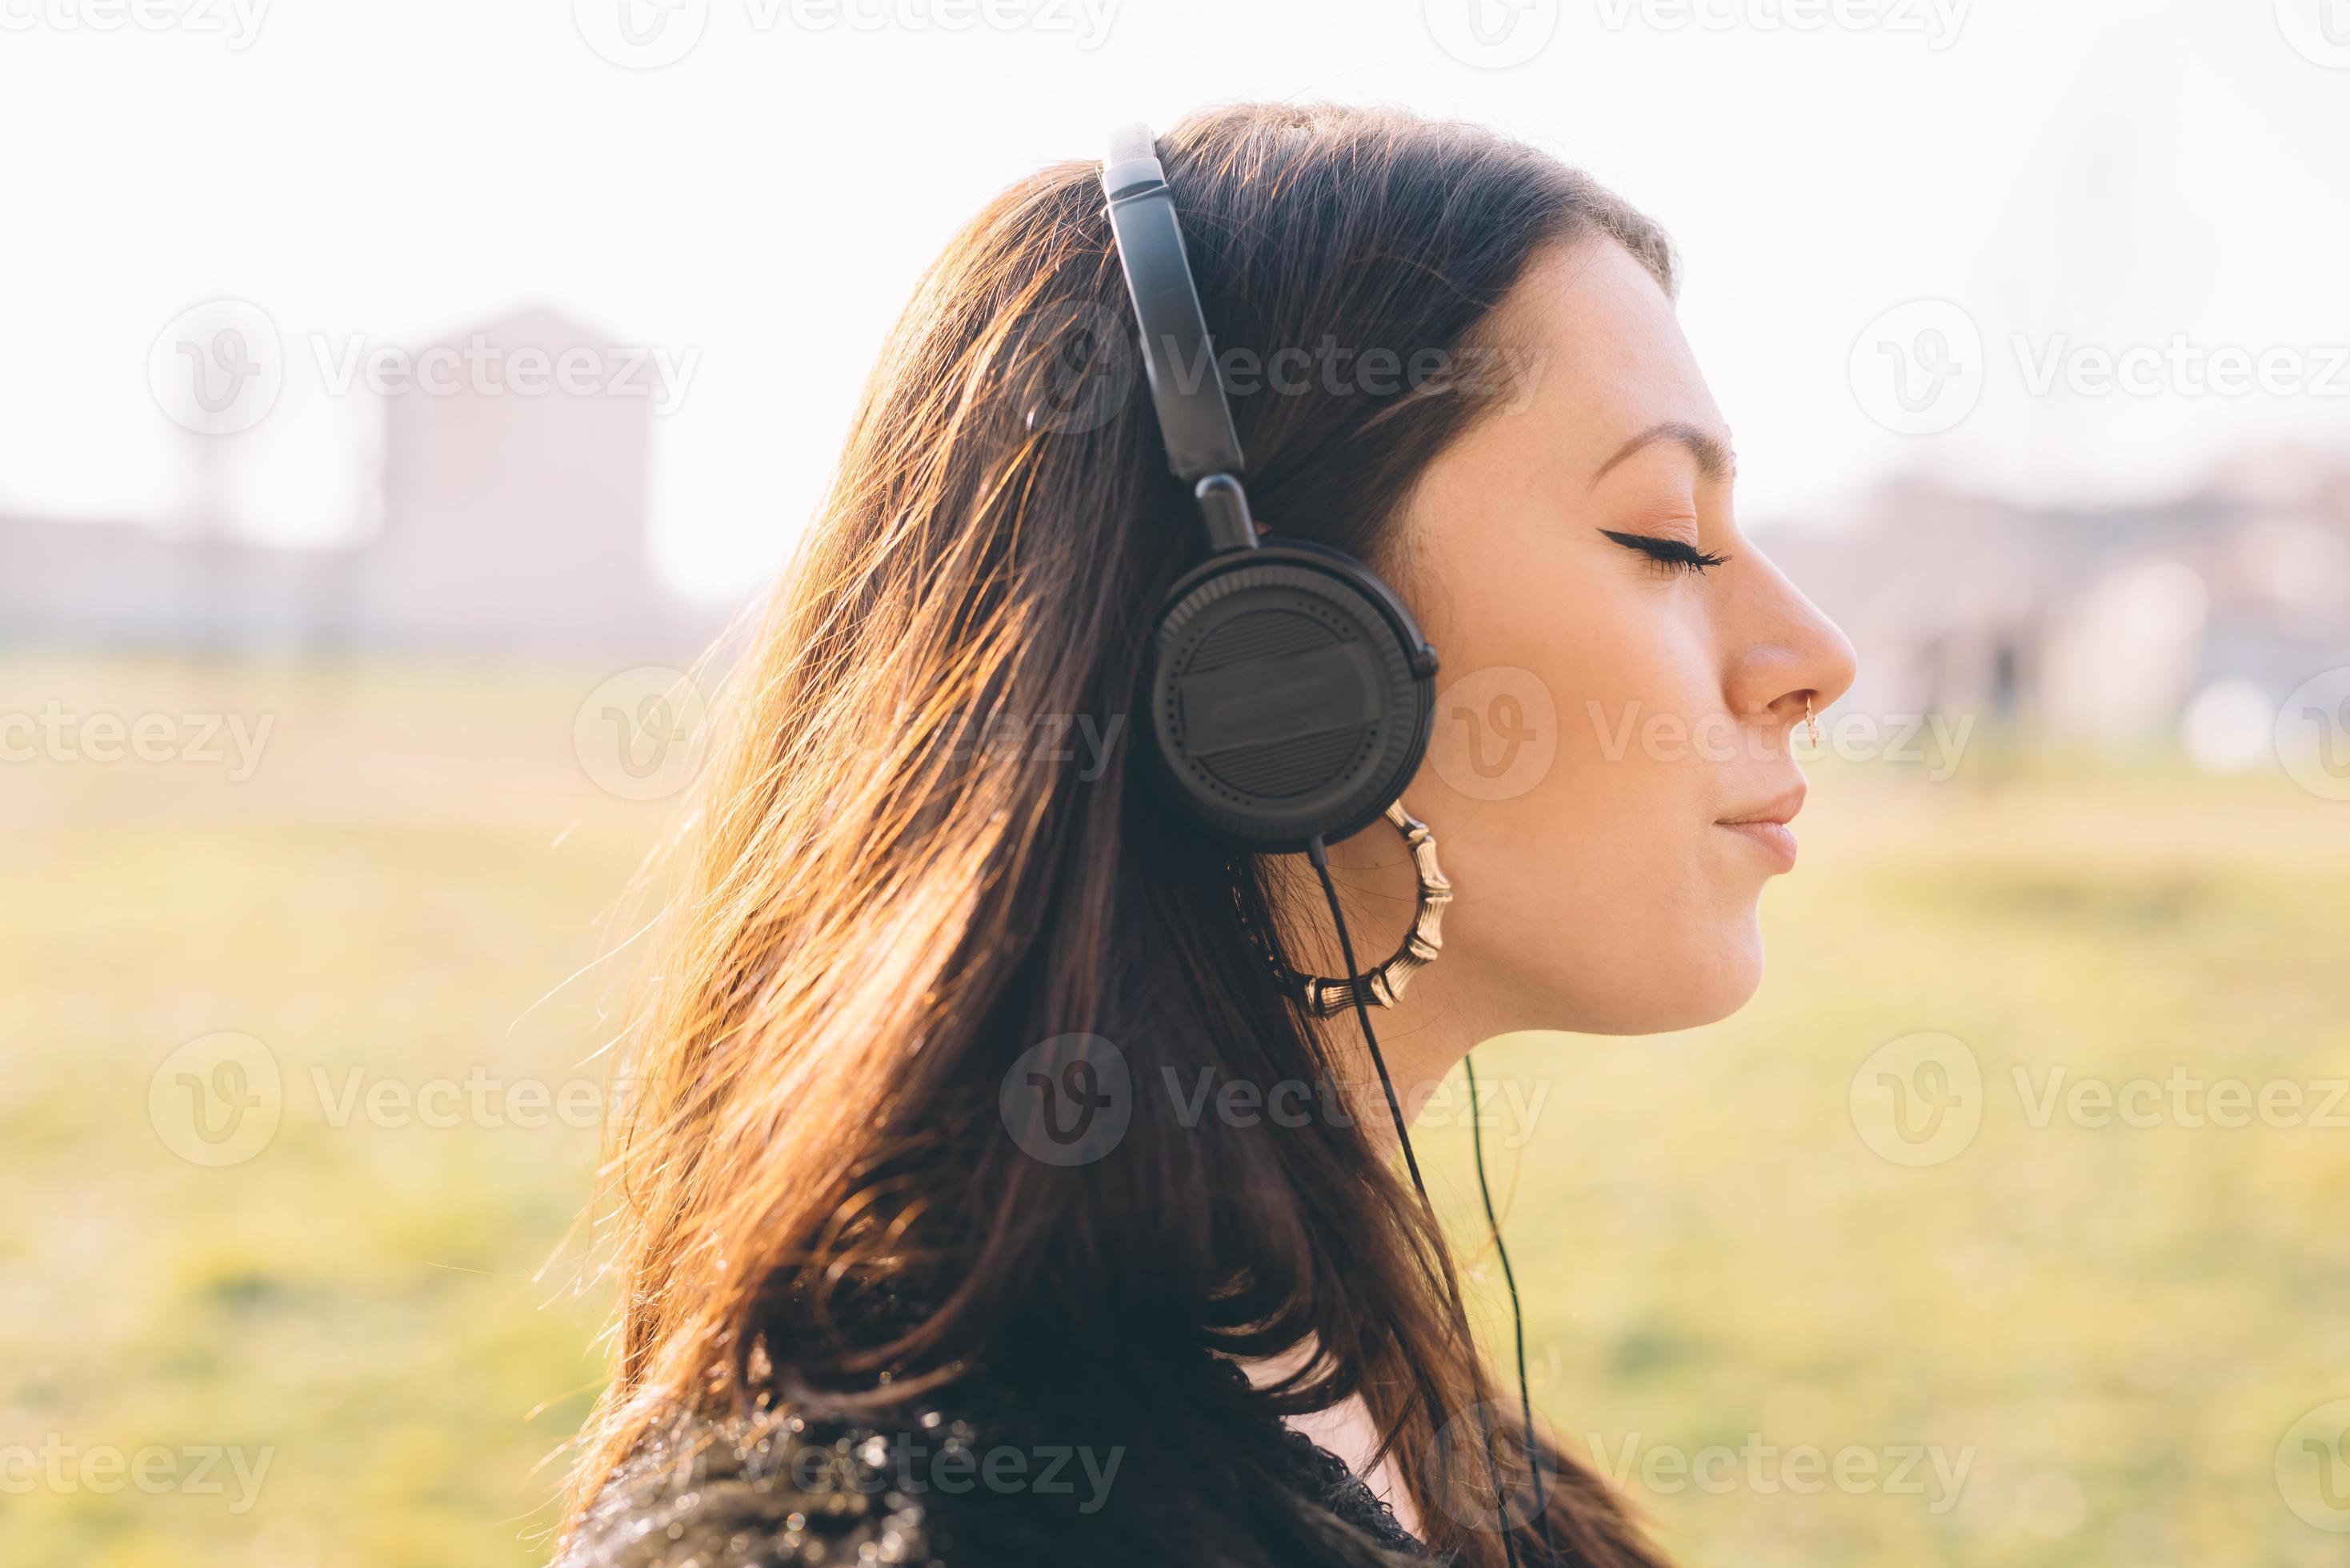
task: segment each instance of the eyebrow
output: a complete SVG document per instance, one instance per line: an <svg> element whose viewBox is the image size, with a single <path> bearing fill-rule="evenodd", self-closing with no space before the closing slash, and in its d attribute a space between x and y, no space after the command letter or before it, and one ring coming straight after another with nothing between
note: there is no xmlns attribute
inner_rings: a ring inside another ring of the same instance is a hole
<svg viewBox="0 0 2350 1568"><path fill-rule="evenodd" d="M1597 470L1591 483L1596 486L1611 471L1645 448L1659 441L1670 441L1683 446L1696 460L1701 478L1715 483L1734 472L1734 456L1726 439L1700 426L1679 421L1667 421L1655 425L1633 437Z"/></svg>

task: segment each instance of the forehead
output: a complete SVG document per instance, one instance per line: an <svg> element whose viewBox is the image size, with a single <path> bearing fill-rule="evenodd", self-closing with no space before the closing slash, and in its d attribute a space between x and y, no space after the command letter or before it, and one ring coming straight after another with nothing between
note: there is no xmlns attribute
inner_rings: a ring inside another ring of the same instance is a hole
<svg viewBox="0 0 2350 1568"><path fill-rule="evenodd" d="M1662 286L1641 263L1611 238L1592 237L1544 252L1496 314L1492 326L1497 342L1518 352L1534 379L1534 391L1516 416L1490 420L1482 434L1493 440L1538 442L1552 460L1588 476L1633 437L1666 421L1679 421L1719 432L1722 421Z"/></svg>

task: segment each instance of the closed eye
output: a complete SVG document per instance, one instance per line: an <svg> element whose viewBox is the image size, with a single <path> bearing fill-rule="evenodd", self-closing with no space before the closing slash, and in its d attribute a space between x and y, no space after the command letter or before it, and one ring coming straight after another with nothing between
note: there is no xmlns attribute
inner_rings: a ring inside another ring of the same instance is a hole
<svg viewBox="0 0 2350 1568"><path fill-rule="evenodd" d="M1602 529L1604 535L1617 544L1643 554L1669 568L1701 574L1709 568L1726 564L1730 557L1725 555L1701 551L1679 539L1639 535Z"/></svg>

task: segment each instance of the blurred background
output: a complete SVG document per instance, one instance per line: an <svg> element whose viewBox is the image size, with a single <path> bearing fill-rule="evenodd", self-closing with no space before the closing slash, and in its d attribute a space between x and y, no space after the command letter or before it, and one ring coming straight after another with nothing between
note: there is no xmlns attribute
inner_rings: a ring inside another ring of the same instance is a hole
<svg viewBox="0 0 2350 1568"><path fill-rule="evenodd" d="M1864 680L1823 722L1803 869L1765 899L1772 974L1738 1018L1664 1039L1506 1038L1485 1049L1490 1141L1527 1297L1536 1400L1691 1563L2310 1564L2350 1563L2350 333L2341 261L2350 251L2350 4L2334 0L0 0L0 1563L496 1566L543 1561L561 1447L601 1384L603 1295L577 1246L607 1089L618 896L695 770L714 692L680 674L780 565L819 493L865 370L921 267L993 192L1043 161L1096 155L1106 127L1238 98L1388 102L1495 125L1589 170L1667 225L1684 252L1683 321L1738 437L1745 524L1859 644ZM1431 1176L1474 1237L1465 1117L1430 1116ZM1489 1343L1507 1334L1480 1263Z"/></svg>

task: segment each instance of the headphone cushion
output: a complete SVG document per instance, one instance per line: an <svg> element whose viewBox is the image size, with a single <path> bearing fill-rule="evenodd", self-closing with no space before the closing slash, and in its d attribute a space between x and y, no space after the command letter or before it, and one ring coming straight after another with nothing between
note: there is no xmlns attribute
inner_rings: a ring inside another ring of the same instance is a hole
<svg viewBox="0 0 2350 1568"><path fill-rule="evenodd" d="M1424 755L1432 721L1435 659L1397 597L1367 569L1338 553L1287 545L1220 556L1179 581L1159 615L1147 695L1160 773L1180 803L1204 825L1231 842L1269 852L1301 850L1315 836L1332 843L1370 824L1402 793Z"/></svg>

